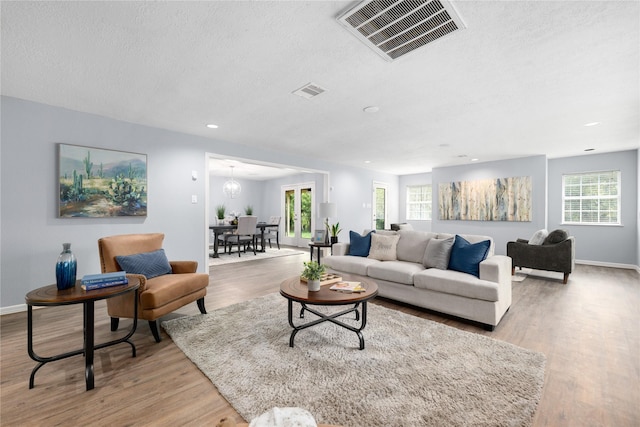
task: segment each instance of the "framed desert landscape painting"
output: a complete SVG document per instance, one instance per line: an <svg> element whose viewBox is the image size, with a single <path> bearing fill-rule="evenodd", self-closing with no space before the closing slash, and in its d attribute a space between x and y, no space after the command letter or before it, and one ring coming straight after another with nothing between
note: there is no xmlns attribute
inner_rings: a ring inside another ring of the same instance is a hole
<svg viewBox="0 0 640 427"><path fill-rule="evenodd" d="M134 153L58 143L59 218L80 217L101 218L105 217L147 216L147 159L145 154Z"/></svg>

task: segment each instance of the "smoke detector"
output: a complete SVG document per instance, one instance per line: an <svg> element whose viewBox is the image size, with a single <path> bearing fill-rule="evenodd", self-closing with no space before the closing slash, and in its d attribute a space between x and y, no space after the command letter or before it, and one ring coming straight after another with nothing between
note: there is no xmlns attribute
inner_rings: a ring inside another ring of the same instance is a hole
<svg viewBox="0 0 640 427"><path fill-rule="evenodd" d="M367 0L360 3L337 18L339 23L386 60L391 61L425 46L430 43L466 27L451 3L446 0Z"/></svg>

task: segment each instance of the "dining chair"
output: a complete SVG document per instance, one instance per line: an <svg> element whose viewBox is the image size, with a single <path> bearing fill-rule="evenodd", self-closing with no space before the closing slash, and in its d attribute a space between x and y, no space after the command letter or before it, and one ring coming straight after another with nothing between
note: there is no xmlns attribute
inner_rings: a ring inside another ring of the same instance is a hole
<svg viewBox="0 0 640 427"><path fill-rule="evenodd" d="M265 241L268 240L270 249L272 247L271 243L271 239L275 239L278 249L280 249L279 240L279 225L281 220L281 216L271 216L267 224L272 225L278 227L269 227L265 229L264 238ZM265 230L269 230L268 232Z"/></svg>
<svg viewBox="0 0 640 427"><path fill-rule="evenodd" d="M234 233L228 236L227 243L230 246L229 253L232 252L233 245L238 245L238 256L241 257L241 247L244 246L244 250L246 254L246 248L250 243L253 248L254 255L256 255L256 243L255 239L257 222L257 216L240 216L238 219L238 223L237 228Z"/></svg>

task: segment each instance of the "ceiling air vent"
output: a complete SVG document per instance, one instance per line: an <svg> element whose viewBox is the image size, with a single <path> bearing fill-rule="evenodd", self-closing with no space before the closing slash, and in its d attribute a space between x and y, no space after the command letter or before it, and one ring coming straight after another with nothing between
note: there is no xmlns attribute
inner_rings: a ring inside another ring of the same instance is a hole
<svg viewBox="0 0 640 427"><path fill-rule="evenodd" d="M314 97L326 91L325 89L321 87L314 83L308 83L300 88L292 92L293 94L309 99Z"/></svg>
<svg viewBox="0 0 640 427"><path fill-rule="evenodd" d="M466 28L463 22L454 9L452 4L445 0L384 0L368 1L360 3L339 17L338 21L353 34L388 61L392 61L402 56L456 31Z"/></svg>

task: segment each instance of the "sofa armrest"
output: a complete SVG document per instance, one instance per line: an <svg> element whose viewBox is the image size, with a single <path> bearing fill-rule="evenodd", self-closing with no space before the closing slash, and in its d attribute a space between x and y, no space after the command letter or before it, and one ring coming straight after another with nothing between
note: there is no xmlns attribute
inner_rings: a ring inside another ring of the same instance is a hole
<svg viewBox="0 0 640 427"><path fill-rule="evenodd" d="M511 293L512 279L511 277L512 261L510 257L502 255L493 255L480 263L480 279L490 281L498 284L498 291L500 299L505 298L510 302L511 300Z"/></svg>
<svg viewBox="0 0 640 427"><path fill-rule="evenodd" d="M169 261L172 268L172 272L175 274L194 273L197 271L197 267L198 265L197 261Z"/></svg>
<svg viewBox="0 0 640 427"><path fill-rule="evenodd" d="M349 251L349 243L340 242L336 243L332 246L332 255L347 255Z"/></svg>
<svg viewBox="0 0 640 427"><path fill-rule="evenodd" d="M140 294L147 289L147 280L146 276L139 274L127 274L127 276L135 277L135 278L139 279L140 283L140 285L138 289L138 293Z"/></svg>

